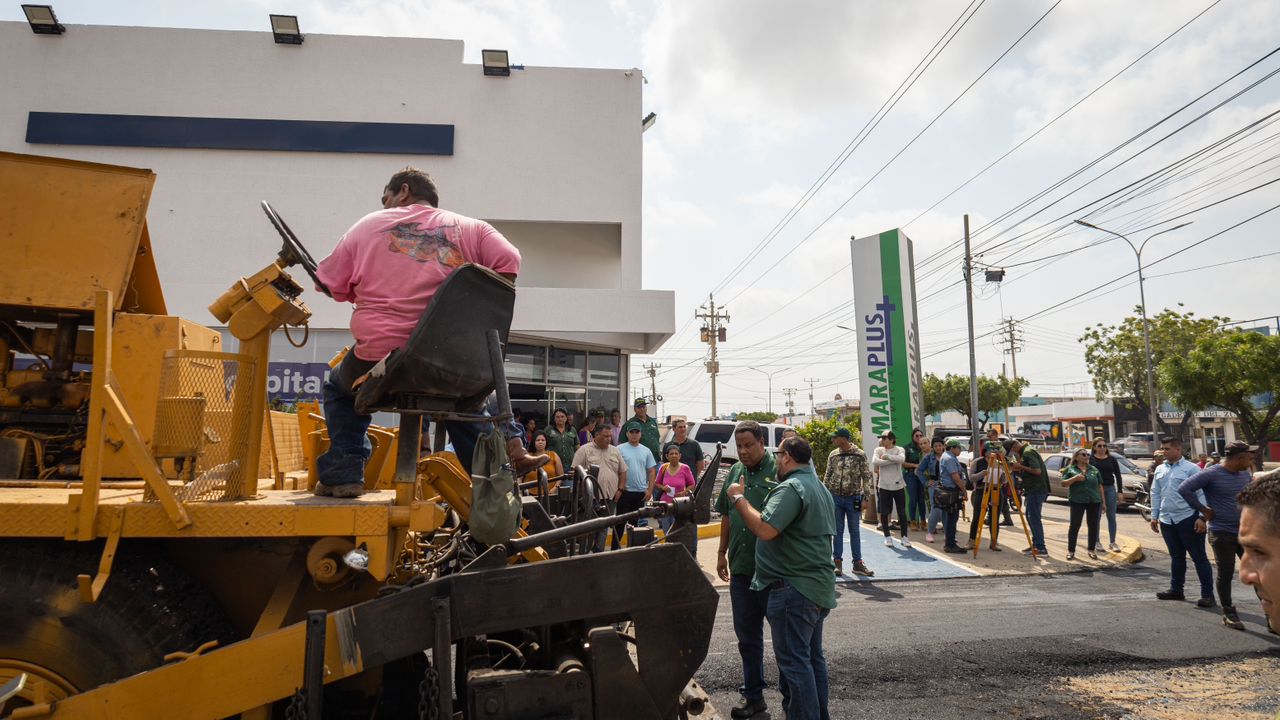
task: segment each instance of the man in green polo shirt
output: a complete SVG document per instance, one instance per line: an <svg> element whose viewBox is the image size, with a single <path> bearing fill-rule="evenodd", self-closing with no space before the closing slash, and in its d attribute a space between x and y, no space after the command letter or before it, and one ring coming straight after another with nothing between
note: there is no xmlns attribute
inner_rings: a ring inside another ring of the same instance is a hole
<svg viewBox="0 0 1280 720"><path fill-rule="evenodd" d="M1048 557L1042 518L1042 511L1049 494L1048 474L1046 466L1038 451L1024 440L1014 440L1008 450L1010 454L1010 469L1020 477L1024 500L1025 516L1032 536L1032 546L1024 550L1024 554L1031 555L1033 550L1037 556Z"/></svg>
<svg viewBox="0 0 1280 720"><path fill-rule="evenodd" d="M634 422L640 424L642 431L640 444L649 449L653 455L656 464L661 464L665 459L661 456L660 441L660 433L657 420L649 416L647 410L647 401L645 397L637 397L634 402L635 415L627 422Z"/></svg>
<svg viewBox="0 0 1280 720"><path fill-rule="evenodd" d="M756 550L756 569L751 589L770 591L766 616L769 620L785 714L789 720L816 720L828 718L828 671L822 646L822 634L825 618L836 605L835 584L830 549L834 534L834 502L809 465L813 453L808 442L799 436L783 440L775 454L780 483L767 495L762 512L745 501L745 486L734 483L727 492L749 530L760 540Z"/></svg>
<svg viewBox="0 0 1280 720"><path fill-rule="evenodd" d="M775 486L776 468L774 457L768 453L766 446L766 429L754 421L744 421L735 426L735 440L739 461L732 466L717 501L716 508L721 517L717 570L719 577L730 583L730 595L734 628L743 665L743 683L738 690L744 699L730 711L733 718L747 718L768 709L762 693L766 685L764 677L764 625L769 593L750 589L756 569L756 537L748 530L727 491L730 486L742 487L746 502L756 509L764 508L765 496Z"/></svg>

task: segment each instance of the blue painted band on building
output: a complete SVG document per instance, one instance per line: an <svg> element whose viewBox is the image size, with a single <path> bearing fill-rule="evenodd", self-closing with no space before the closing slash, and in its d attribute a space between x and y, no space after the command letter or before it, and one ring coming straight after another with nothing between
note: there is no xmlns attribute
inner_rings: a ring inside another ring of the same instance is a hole
<svg viewBox="0 0 1280 720"><path fill-rule="evenodd" d="M401 154L420 155L453 155L454 125L190 117L72 113L29 112L26 143L48 144L170 148Z"/></svg>

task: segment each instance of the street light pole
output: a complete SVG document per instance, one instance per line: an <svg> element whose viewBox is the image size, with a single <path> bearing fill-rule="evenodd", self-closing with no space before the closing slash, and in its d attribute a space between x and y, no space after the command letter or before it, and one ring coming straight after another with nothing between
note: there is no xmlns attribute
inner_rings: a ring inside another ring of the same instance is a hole
<svg viewBox="0 0 1280 720"><path fill-rule="evenodd" d="M1158 403L1155 392L1152 355L1149 334L1149 322L1146 309L1142 252L1149 241L1155 237L1192 224L1188 222L1160 231L1150 236L1137 246L1123 234L1100 227L1078 218L1076 224L1110 234L1124 240L1134 252L1137 260L1140 292L1140 303L1146 364L1146 375L1152 435L1152 451L1153 455L1160 445L1158 417Z"/></svg>
<svg viewBox="0 0 1280 720"><path fill-rule="evenodd" d="M772 376L777 373L784 372L790 369L789 367L769 373L754 367L749 367L748 369L766 375L768 382L768 389L767 412L772 413L772 393L771 386Z"/></svg>

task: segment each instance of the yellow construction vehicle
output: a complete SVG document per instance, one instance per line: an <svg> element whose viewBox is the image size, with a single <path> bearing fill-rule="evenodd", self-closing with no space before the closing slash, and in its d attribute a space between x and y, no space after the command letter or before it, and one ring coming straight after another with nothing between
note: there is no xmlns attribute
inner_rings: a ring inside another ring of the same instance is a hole
<svg viewBox="0 0 1280 720"><path fill-rule="evenodd" d="M0 152L0 693L0 718L403 718L665 718L715 716L692 676L706 655L718 597L683 545L654 542L652 531L630 526L629 549L614 553L584 553L596 534L617 523L674 515L672 538L696 531L692 498L612 517L596 517L598 496L591 470L577 467L556 490L529 497L501 470L505 457L489 457L491 474L475 484L448 453L421 454L423 419L497 423L510 415L502 357L515 289L497 275L469 265L450 275L408 343L361 388L358 406L399 413L398 429L373 429L366 495L345 499L316 496L280 468L279 447L323 448L323 421L304 408L295 416L268 413L266 383L271 335L281 327L304 325L310 314L288 269L297 264L314 277L314 262L281 218L263 204L284 245L275 261L239 280L209 306L212 315L239 343L228 353L217 330L167 314L145 219L155 175L145 170ZM497 536L479 503L515 504L518 511L507 532ZM493 390L499 411L482 417L470 409ZM709 472L698 492L710 493Z"/></svg>

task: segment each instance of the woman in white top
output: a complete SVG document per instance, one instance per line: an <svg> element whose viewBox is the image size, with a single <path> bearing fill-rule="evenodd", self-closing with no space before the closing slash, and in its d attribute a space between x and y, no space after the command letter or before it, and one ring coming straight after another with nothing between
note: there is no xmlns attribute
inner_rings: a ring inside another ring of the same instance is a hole
<svg viewBox="0 0 1280 720"><path fill-rule="evenodd" d="M908 522L906 514L906 488L903 466L905 459L905 449L897 446L895 434L891 431L886 431L880 436L879 445L874 451L873 464L876 470L877 501L885 547L893 547L890 526L890 516L895 505L901 534L900 542L903 548L910 548L911 544L908 535Z"/></svg>

